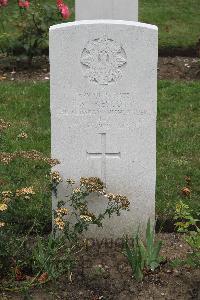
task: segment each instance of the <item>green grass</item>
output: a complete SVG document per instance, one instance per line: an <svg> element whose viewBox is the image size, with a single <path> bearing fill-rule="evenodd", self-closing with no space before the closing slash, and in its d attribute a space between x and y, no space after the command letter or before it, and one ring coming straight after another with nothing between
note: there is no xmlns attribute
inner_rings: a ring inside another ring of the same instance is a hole
<svg viewBox="0 0 200 300"><path fill-rule="evenodd" d="M159 29L159 47L181 47L185 48L190 47L194 47L200 37L200 0L142 0L139 1L140 5L140 20L144 22L157 25Z"/></svg>
<svg viewBox="0 0 200 300"><path fill-rule="evenodd" d="M191 176L192 190L191 198L185 200L194 210L195 212L200 211L200 206L199 202L200 192L199 182L200 174L200 165L199 154L200 150L199 127L199 95L200 83L196 82L190 82L184 83L162 81L159 82L158 97L158 111L157 134L157 193L156 202L157 212L160 217L169 217L173 212L175 204L181 197L180 191L186 184L184 178L186 176Z"/></svg>
<svg viewBox="0 0 200 300"><path fill-rule="evenodd" d="M185 48L192 47L194 48L197 42L200 37L200 18L199 14L200 10L200 1L198 0L139 0L139 21L157 25L159 28L159 48L172 47L180 47ZM8 6L9 18L10 21L12 14L17 7L15 0L10 0L10 5ZM70 20L71 22L74 18L74 0L66 0L66 2L72 10L72 16ZM46 0L46 2L51 4L56 3L56 0ZM14 27L13 29L13 25L10 30L13 34ZM9 28L9 23L8 21L7 28ZM0 34L2 31L0 27Z"/></svg>
<svg viewBox="0 0 200 300"><path fill-rule="evenodd" d="M6 83L0 85L0 115L10 121L12 125L9 131L8 139L6 137L6 142L1 144L1 151L15 151L36 149L46 154L50 154L50 114L49 91L49 85L42 83L24 83L12 84ZM17 138L17 135L24 131L28 134L29 138L21 141Z"/></svg>
<svg viewBox="0 0 200 300"><path fill-rule="evenodd" d="M50 156L50 121L49 86L47 83L43 84L24 83L12 84L7 83L0 85L0 119L3 118L11 123L11 127L1 134L0 131L0 152L30 151L35 149L43 153L47 156ZM18 226L19 229L26 227L29 228L34 219L38 220L37 224L38 230L42 230L51 224L51 199L48 187L48 182L46 176L50 170L50 166L40 161L37 162L18 158L8 165L0 164L0 179L5 180L6 184L0 186L0 191L10 190L14 191L24 187L34 186L38 196L33 197L33 201L28 201L28 205L20 201L14 205L8 216L8 220L24 226ZM28 139L21 139L17 136L22 132L28 133Z"/></svg>
<svg viewBox="0 0 200 300"><path fill-rule="evenodd" d="M200 146L198 124L199 110L198 112L200 83L196 82L187 82L183 83L177 82L159 81L158 98L158 115L157 138L157 188L156 205L157 213L160 218L170 218L173 213L176 203L181 197L180 191L185 185L184 176L190 176L192 181L192 193L190 198L186 198L185 201L194 208L195 212L200 211L199 202L200 191L198 183L200 176L199 154ZM9 152L35 149L42 152L46 155L50 155L50 122L49 99L49 83L11 83L5 82L0 84L0 117L11 123L11 127L5 130L0 137L0 151ZM15 221L19 223L23 213L23 222L28 222L28 226L36 215L42 227L51 222L51 200L50 195L47 191L48 184L45 176L49 171L49 166L39 162L25 161L21 158L7 165L0 164L0 178L8 182L0 186L0 191L14 189L33 185L38 192L34 200L24 207L16 208L12 212L15 216ZM23 131L28 134L28 138L23 140L16 137ZM10 220L13 216L14 215L10 215Z"/></svg>

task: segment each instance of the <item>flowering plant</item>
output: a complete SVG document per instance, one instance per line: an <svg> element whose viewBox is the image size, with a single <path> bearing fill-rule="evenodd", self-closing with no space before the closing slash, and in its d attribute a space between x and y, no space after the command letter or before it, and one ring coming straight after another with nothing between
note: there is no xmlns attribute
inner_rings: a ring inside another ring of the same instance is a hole
<svg viewBox="0 0 200 300"><path fill-rule="evenodd" d="M0 217L0 270L5 271L11 267L15 269L15 276L17 281L26 281L27 276L26 269L31 269L34 275L33 279L27 284L30 286L39 282L43 283L49 280L57 278L67 271L69 280L71 278L72 270L76 260L76 256L82 249L80 241L81 234L86 231L92 224L102 228L104 219L115 214L120 215L121 211L129 209L129 202L126 196L118 194L107 193L101 180L95 177L81 178L79 187L74 188L75 182L71 179L66 180L68 187L71 191L69 197L70 208L65 208L65 202L58 200L56 209L54 211L54 234L44 238L42 237L35 241L35 246L33 250L30 250L27 242L30 234L36 229L38 220L37 216L31 227L25 236L19 237L17 233L13 228L11 222L16 226L15 219L13 215L9 225L7 214L5 223ZM7 208L12 213L12 209L17 205L21 208L25 205L29 205L35 197L36 191L32 185L27 187L19 188L14 191L5 191L1 192L0 203L0 215L4 213L8 214ZM107 199L107 205L102 213L96 214L89 210L88 205L88 196L94 193ZM63 180L58 172L51 172L51 188L57 199L57 187ZM55 235L55 231L62 234ZM75 219L74 223L71 217Z"/></svg>
<svg viewBox="0 0 200 300"><path fill-rule="evenodd" d="M6 6L8 4L8 0L0 0L0 8L2 6Z"/></svg>
<svg viewBox="0 0 200 300"><path fill-rule="evenodd" d="M13 12L10 17L9 0L0 0L0 37L1 51L8 53L6 54L16 55L21 58L25 58L30 65L34 56L40 55L45 47L48 46L48 30L50 26L59 22L68 20L71 14L69 9L67 5L61 0L57 0L56 4L48 4L43 2L26 0L18 0L13 10ZM15 28L15 30L11 32L9 28Z"/></svg>
<svg viewBox="0 0 200 300"><path fill-rule="evenodd" d="M98 178L94 177L84 178L82 177L80 180L80 186L74 189L73 186L75 183L75 181L70 179L67 180L68 187L72 189L72 191L68 197L68 201L70 205L70 209L64 207L66 201L58 200L57 208L54 212L54 220L55 230L59 231L64 233L69 241L71 240L77 242L79 235L88 230L91 224L96 225L99 227L103 227L103 222L106 217L110 217L115 214L120 215L121 211L125 210L129 210L129 202L126 196L118 194L109 193L105 190L103 182ZM99 196L107 199L107 203L104 211L99 214L94 214L94 212L90 211L88 207L88 196L94 193ZM58 172L52 172L52 183L54 195L55 195L57 199L57 191L56 189L58 185L62 180ZM71 218L75 219L74 225L72 225Z"/></svg>
<svg viewBox="0 0 200 300"><path fill-rule="evenodd" d="M64 4L63 0L57 0L57 6L61 14L64 19L68 19L70 16L70 12L68 6L65 4Z"/></svg>

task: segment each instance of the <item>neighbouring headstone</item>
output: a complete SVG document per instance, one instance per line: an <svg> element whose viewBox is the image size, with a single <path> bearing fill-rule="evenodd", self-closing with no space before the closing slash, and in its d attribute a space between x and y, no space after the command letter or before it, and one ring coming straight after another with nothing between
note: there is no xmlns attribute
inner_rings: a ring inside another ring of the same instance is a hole
<svg viewBox="0 0 200 300"><path fill-rule="evenodd" d="M80 21L52 26L50 30L51 97L51 121L52 157L57 158L62 163L55 168L60 172L63 178L72 178L77 180L81 177L100 177L106 184L107 188L110 192L123 194L127 196L130 202L130 211L107 220L103 229L94 228L87 234L91 237L100 238L117 238L125 234L132 234L139 226L143 231L149 217L154 221L155 213L156 154L156 127L157 93L157 26L127 21L111 21L99 20L97 21ZM105 205L104 200L95 197L90 200L91 211L100 212ZM58 198L65 199L66 191L65 182L60 185L58 192Z"/></svg>
<svg viewBox="0 0 200 300"><path fill-rule="evenodd" d="M75 3L76 20L93 20L104 19L121 20L134 21L138 21L138 0L76 0Z"/></svg>

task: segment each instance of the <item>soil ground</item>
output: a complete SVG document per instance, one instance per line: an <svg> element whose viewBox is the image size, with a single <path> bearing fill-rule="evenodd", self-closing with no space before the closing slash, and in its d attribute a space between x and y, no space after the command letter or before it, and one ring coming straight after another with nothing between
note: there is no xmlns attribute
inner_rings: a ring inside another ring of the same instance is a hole
<svg viewBox="0 0 200 300"><path fill-rule="evenodd" d="M177 56L175 57L159 57L158 68L158 79L183 80L200 80L200 58L186 57ZM21 63L17 64L16 62L10 63L5 59L0 59L0 80L9 80L14 81L23 80L31 80L35 81L42 80L49 80L50 76L48 58L45 56L35 60L31 69L27 67L25 63L23 64Z"/></svg>
<svg viewBox="0 0 200 300"><path fill-rule="evenodd" d="M62 277L55 283L48 283L38 288L32 289L30 292L31 299L38 300L56 300L60 299L65 300L78 300L82 299L95 300L148 300L158 300L162 299L173 300L190 300L188 299L200 300L200 269L192 269L189 267L183 267L171 268L170 261L176 258L185 258L190 249L184 241L182 235L174 234L159 233L156 237L164 242L161 255L166 258L160 268L153 273L146 273L142 282L137 282L132 276L131 269L126 259L122 253L122 247L120 244L108 242L107 244L99 242L90 243L80 256L77 266L72 275L72 280L70 284L67 277ZM4 300L8 299L19 300L25 299L22 294L4 292L0 294L0 299Z"/></svg>

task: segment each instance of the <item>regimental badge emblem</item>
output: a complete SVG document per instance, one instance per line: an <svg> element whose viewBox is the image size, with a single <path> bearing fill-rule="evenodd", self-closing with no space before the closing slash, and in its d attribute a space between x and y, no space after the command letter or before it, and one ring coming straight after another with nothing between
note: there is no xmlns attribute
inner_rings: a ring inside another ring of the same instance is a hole
<svg viewBox="0 0 200 300"><path fill-rule="evenodd" d="M83 49L80 60L83 68L84 76L88 78L92 82L97 83L101 85L107 85L115 82L122 77L123 69L127 63L127 59L125 51L121 45L115 41L104 36L104 37L96 39L89 41L85 48Z"/></svg>

